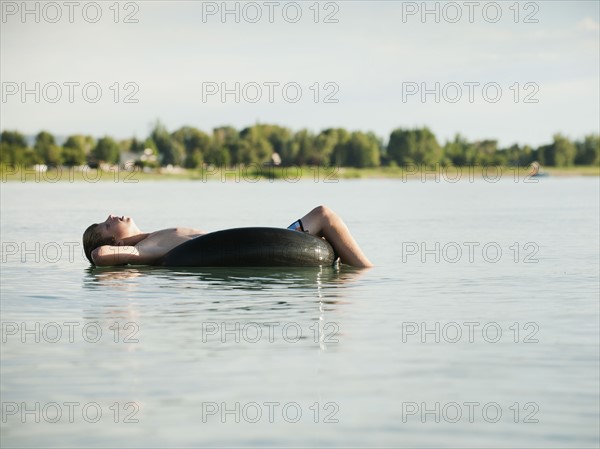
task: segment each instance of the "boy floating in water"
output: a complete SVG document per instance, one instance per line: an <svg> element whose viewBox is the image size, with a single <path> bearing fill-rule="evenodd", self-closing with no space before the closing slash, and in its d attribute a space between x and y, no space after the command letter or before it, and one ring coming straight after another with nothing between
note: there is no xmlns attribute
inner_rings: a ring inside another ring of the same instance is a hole
<svg viewBox="0 0 600 449"><path fill-rule="evenodd" d="M92 264L100 266L108 266L129 264L140 265L152 265L173 248L187 241L208 233L202 230L181 227L165 229L149 233L141 232L131 217L111 215L103 222L90 225L83 234L83 245L86 256ZM318 206L303 217L290 225L288 229L309 233L318 237L324 237L332 246L340 258L339 262L358 267L372 267L373 265L359 247L345 224L337 214L325 206Z"/></svg>

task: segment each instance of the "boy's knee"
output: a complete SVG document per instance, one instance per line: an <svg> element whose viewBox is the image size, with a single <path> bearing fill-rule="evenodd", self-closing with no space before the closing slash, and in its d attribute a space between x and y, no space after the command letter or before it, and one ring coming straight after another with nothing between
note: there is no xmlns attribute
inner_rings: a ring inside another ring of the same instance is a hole
<svg viewBox="0 0 600 449"><path fill-rule="evenodd" d="M314 210L318 215L326 217L332 215L333 211L329 208L328 207L323 205L318 205Z"/></svg>

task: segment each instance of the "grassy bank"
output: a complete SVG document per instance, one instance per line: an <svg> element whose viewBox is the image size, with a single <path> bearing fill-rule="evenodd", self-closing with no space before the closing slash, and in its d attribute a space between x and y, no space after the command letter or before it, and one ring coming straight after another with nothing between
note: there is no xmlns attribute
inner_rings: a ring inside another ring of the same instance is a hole
<svg viewBox="0 0 600 449"><path fill-rule="evenodd" d="M372 179L381 178L398 179L403 181L416 180L431 182L454 182L481 179L491 182L501 179L527 180L530 168L499 166L439 167L428 169L416 167L389 167L367 168L333 167L261 167L256 164L244 167L208 167L200 169L180 169L170 170L162 169L146 172L140 170L132 171L117 169L102 171L95 169L82 170L71 167L50 168L45 172L37 172L30 168L0 167L1 182L27 182L31 183L82 182L94 183L103 182L113 182L134 183L148 181L193 180L203 182L239 182L278 181L295 182L299 181L328 182L335 182L341 179ZM559 168L544 167L543 172L552 177L577 176L600 176L600 166L576 166Z"/></svg>

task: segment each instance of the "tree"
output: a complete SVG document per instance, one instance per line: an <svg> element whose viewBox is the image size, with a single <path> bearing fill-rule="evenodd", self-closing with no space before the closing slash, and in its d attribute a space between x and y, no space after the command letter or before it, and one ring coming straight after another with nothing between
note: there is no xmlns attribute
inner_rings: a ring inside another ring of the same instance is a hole
<svg viewBox="0 0 600 449"><path fill-rule="evenodd" d="M284 161L288 161L292 164L304 165L310 163L312 157L313 149L315 145L315 137L313 133L306 129L302 129L294 134L289 149L288 154L285 154L285 158L281 157Z"/></svg>
<svg viewBox="0 0 600 449"><path fill-rule="evenodd" d="M53 135L46 131L42 131L36 135L34 147L34 152L39 163L43 163L49 166L56 166L62 164L62 149L55 144L55 140Z"/></svg>
<svg viewBox="0 0 600 449"><path fill-rule="evenodd" d="M330 144L333 145L330 156L330 164L333 166L343 166L344 162L344 149L345 145L350 139L350 133L346 130L342 128L333 128L325 130L322 134L326 135L330 140Z"/></svg>
<svg viewBox="0 0 600 449"><path fill-rule="evenodd" d="M596 165L600 164L600 134L592 134L585 137L583 141L579 141L575 143L576 151L575 164L580 165Z"/></svg>
<svg viewBox="0 0 600 449"><path fill-rule="evenodd" d="M169 165L179 166L181 165L185 154L185 150L183 145L172 138L171 134L167 130L165 126L159 121L157 121L151 133L151 138L155 143L161 159L161 165L164 166Z"/></svg>
<svg viewBox="0 0 600 449"><path fill-rule="evenodd" d="M314 140L314 150L311 156L311 163L321 166L325 166L330 165L336 145L338 144L338 134L336 130L332 129L326 129L319 133Z"/></svg>
<svg viewBox="0 0 600 449"><path fill-rule="evenodd" d="M499 159L502 159L497 157L497 140L492 140L486 139L481 141L477 141L471 144L471 149L474 156L474 160L472 161L474 164L487 165L494 165L500 163Z"/></svg>
<svg viewBox="0 0 600 449"><path fill-rule="evenodd" d="M26 140L22 134L17 131L6 131L6 130L1 133L0 140L0 163L11 164L31 165L31 163L34 159L34 154L27 146Z"/></svg>
<svg viewBox="0 0 600 449"><path fill-rule="evenodd" d="M275 152L282 156L291 143L293 132L288 128L275 125L260 125L263 129L263 135L267 138L270 143L273 150Z"/></svg>
<svg viewBox="0 0 600 449"><path fill-rule="evenodd" d="M214 144L204 156L204 162L218 166L223 167L229 166L231 163L231 156L228 150L224 147L217 147Z"/></svg>
<svg viewBox="0 0 600 449"><path fill-rule="evenodd" d="M433 133L426 127L425 128L412 130L396 129L391 133L387 149L387 155L399 165L416 164L421 164L430 166L440 161L442 151Z"/></svg>
<svg viewBox="0 0 600 449"><path fill-rule="evenodd" d="M512 146L505 150L501 151L503 158L503 164L518 166L523 167L527 167L535 160L534 156L534 152L530 146L526 145L522 147L515 143Z"/></svg>
<svg viewBox="0 0 600 449"><path fill-rule="evenodd" d="M129 141L128 150L129 152L136 153L141 153L145 150L144 142L140 141L135 137L134 137Z"/></svg>
<svg viewBox="0 0 600 449"><path fill-rule="evenodd" d="M211 159L206 158L207 162L223 165L223 162L215 162L216 159L223 160L227 160L226 165L240 163L240 155L238 154L240 150L240 137L238 131L234 128L230 126L225 126L221 127L213 128L213 144L210 152L211 156Z"/></svg>
<svg viewBox="0 0 600 449"><path fill-rule="evenodd" d="M544 154L539 159L539 163L545 163L546 165L559 167L572 166L574 163L576 153L576 149L572 142L571 142L565 137L558 133L553 136L553 143L539 148L538 151Z"/></svg>
<svg viewBox="0 0 600 449"><path fill-rule="evenodd" d="M116 141L106 135L104 138L99 139L95 147L91 153L92 159L96 162L103 162L111 164L118 164L120 156L119 151L119 146Z"/></svg>
<svg viewBox="0 0 600 449"><path fill-rule="evenodd" d="M549 153L550 145L544 145L537 147L533 152L533 159L538 162L542 165L546 165L547 163L547 159L546 155Z"/></svg>
<svg viewBox="0 0 600 449"><path fill-rule="evenodd" d="M142 168L155 168L159 166L158 159L158 151L154 142L150 136L143 142L139 141L135 138L133 138L130 147L130 151L137 153L141 153L139 157L135 162L135 166Z"/></svg>
<svg viewBox="0 0 600 449"><path fill-rule="evenodd" d="M46 131L42 131L37 134L35 140L34 149L39 152L42 153L48 148L52 145L55 145L55 141L54 136L50 133Z"/></svg>
<svg viewBox="0 0 600 449"><path fill-rule="evenodd" d="M338 147L341 154L341 165L361 168L378 166L380 162L380 146L376 137L371 133L353 132L347 140Z"/></svg>
<svg viewBox="0 0 600 449"><path fill-rule="evenodd" d="M267 139L268 129L265 125L256 125L245 128L240 132L240 147L238 151L238 163L250 164L251 163L262 164L271 160L271 157L274 151L270 141Z"/></svg>
<svg viewBox="0 0 600 449"><path fill-rule="evenodd" d="M196 168L202 164L204 154L208 153L211 147L211 137L207 134L193 127L185 126L176 131L172 135L173 139L184 147L185 153L184 166L187 168Z"/></svg>
<svg viewBox="0 0 600 449"><path fill-rule="evenodd" d="M462 136L457 132L454 137L454 140L445 144L443 152L447 161L451 163L456 166L464 166L469 163L468 156L469 142Z"/></svg>
<svg viewBox="0 0 600 449"><path fill-rule="evenodd" d="M68 166L82 165L86 162L86 158L94 147L94 140L92 136L74 135L70 135L63 145L63 163Z"/></svg>
<svg viewBox="0 0 600 449"><path fill-rule="evenodd" d="M147 149L151 149L153 153L154 154L158 156L158 150L156 144L152 138L150 137L149 137L144 141L143 145L144 149L143 147L144 152Z"/></svg>
<svg viewBox="0 0 600 449"><path fill-rule="evenodd" d="M0 139L0 143L8 145L13 145L19 148L26 148L27 144L24 135L17 131L8 131L6 130L1 133Z"/></svg>

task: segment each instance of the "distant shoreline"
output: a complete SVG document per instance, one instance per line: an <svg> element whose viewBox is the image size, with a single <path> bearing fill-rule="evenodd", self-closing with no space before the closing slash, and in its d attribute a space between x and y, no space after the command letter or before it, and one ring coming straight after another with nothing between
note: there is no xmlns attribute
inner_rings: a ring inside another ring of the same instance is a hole
<svg viewBox="0 0 600 449"><path fill-rule="evenodd" d="M289 182L308 181L328 183L344 179L398 179L404 181L415 180L425 182L466 182L478 179L488 182L496 182L502 179L510 179L523 182L534 182L545 177L563 177L600 176L600 166L543 167L541 173L548 176L530 177L530 167L490 166L437 167L432 168L414 167L384 167L370 168L299 166L284 167L251 165L231 167L205 167L200 169L166 168L156 169L150 172L144 172L140 170L131 171L114 167L109 170L85 169L69 167L49 168L45 171L36 171L32 168L23 169L4 166L0 167L1 182L44 183L69 182L88 183L111 182L136 183L146 181L156 181L193 180L203 182L240 182L276 181Z"/></svg>

